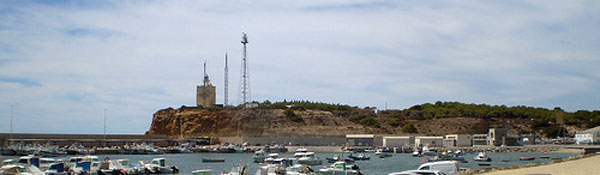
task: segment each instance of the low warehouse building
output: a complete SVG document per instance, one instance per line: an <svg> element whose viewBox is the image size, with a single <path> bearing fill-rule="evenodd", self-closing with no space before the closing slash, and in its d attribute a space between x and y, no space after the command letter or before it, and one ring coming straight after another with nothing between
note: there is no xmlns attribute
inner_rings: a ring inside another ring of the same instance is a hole
<svg viewBox="0 0 600 175"><path fill-rule="evenodd" d="M444 138L441 136L416 136L415 139L415 145L420 146L429 146L438 147L443 146L443 142Z"/></svg>
<svg viewBox="0 0 600 175"><path fill-rule="evenodd" d="M404 146L413 145L415 144L415 137L413 136L384 136L383 139L383 146L386 147L400 147Z"/></svg>
<svg viewBox="0 0 600 175"><path fill-rule="evenodd" d="M362 134L349 134L347 135L346 136L346 142L347 142L349 146L373 146L374 144L374 135Z"/></svg>

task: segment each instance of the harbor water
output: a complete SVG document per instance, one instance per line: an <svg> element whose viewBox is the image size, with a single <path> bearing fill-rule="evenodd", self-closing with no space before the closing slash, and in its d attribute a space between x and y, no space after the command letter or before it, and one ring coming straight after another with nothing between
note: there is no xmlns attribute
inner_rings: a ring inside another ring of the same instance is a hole
<svg viewBox="0 0 600 175"><path fill-rule="evenodd" d="M219 172L229 172L233 166L244 164L248 164L250 168L250 174L254 174L262 164L254 163L252 157L253 153L191 153L187 154L172 154L150 155L98 155L100 161L107 157L113 159L128 158L132 164L141 161L149 161L153 158L160 157L165 157L167 160L167 164L177 166L180 170L180 174L191 174L192 171L202 169L212 169L214 174L219 174ZM460 168L479 169L497 167L503 167L544 162L550 162L554 159L563 158L580 155L576 153L549 153L528 152L524 153L487 153L487 156L491 158L490 166L479 166L476 161L473 161L473 157L477 156L477 153L468 153L463 156L469 163L459 163ZM355 164L359 166L363 174L372 175L384 175L393 172L416 169L428 159L425 157L414 157L410 154L403 154L399 153L395 154L391 157L381 158L376 157L373 153L367 153L371 158L367 161L356 161ZM336 153L316 153L316 157L323 159L323 165L311 166L315 170L331 165L324 160L327 157L333 157ZM204 157L209 158L224 158L226 162L204 163L200 160ZM293 157L293 153L280 153L279 157ZM530 161L519 160L519 157L535 157L535 159ZM18 158L13 156L4 156L3 159ZM349 156L344 153L344 157ZM54 159L59 159L62 157L57 157Z"/></svg>

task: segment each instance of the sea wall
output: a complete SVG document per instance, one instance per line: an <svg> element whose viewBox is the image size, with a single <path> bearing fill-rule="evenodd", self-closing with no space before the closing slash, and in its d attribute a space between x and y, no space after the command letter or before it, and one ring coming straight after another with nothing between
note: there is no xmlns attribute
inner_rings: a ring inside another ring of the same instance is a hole
<svg viewBox="0 0 600 175"><path fill-rule="evenodd" d="M276 137L263 136L265 137L218 137L217 140L221 143L226 143L241 144L245 143L249 145L255 145L278 144L292 145L305 146L343 146L346 142L346 138L343 136L321 137L311 136L313 137L307 136L301 136L303 137L296 136L280 137L274 136Z"/></svg>

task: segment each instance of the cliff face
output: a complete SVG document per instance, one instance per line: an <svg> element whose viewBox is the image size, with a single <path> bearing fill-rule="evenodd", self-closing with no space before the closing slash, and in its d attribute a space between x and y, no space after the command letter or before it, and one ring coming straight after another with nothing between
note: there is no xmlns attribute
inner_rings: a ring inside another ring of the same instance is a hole
<svg viewBox="0 0 600 175"><path fill-rule="evenodd" d="M185 109L169 109L161 110L154 114L152 124L147 134L165 134L173 137L177 137L181 135L188 136L232 136L255 135L274 135L281 134L304 135L308 134L323 135L335 135L351 133L366 133L376 129L369 128L349 121L340 116L337 116L327 111L312 110L294 111L294 113L301 117L303 121L299 122L295 122L284 115L283 110L279 109L255 109L223 110Z"/></svg>
<svg viewBox="0 0 600 175"><path fill-rule="evenodd" d="M294 122L290 117L287 117L282 109L234 109L212 110L190 108L180 109L172 109L170 108L161 110L155 113L153 119L152 124L147 134L165 134L171 137L214 136L240 136L263 135L332 135L355 134L364 134L368 133L377 134L409 134L402 132L401 126L393 127L387 124L385 117L377 117L376 119L381 124L379 128L375 127L366 126L352 122L347 118L358 115L376 115L369 110L360 110L340 112L334 112L318 110L294 110L293 112L303 120ZM434 119L421 121L417 120L405 121L403 123L414 123L419 134L424 135L442 135L452 133L486 133L490 123L482 119L466 118L457 117L457 118Z"/></svg>

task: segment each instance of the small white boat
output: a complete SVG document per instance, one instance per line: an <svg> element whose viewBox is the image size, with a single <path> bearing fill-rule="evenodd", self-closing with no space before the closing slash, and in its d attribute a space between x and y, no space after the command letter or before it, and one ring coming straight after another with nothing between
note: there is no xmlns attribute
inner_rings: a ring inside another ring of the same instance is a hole
<svg viewBox="0 0 600 175"><path fill-rule="evenodd" d="M248 174L249 169L248 165L242 165L238 166L234 166L231 170L231 171L227 173L223 173L220 175L248 175L249 173Z"/></svg>
<svg viewBox="0 0 600 175"><path fill-rule="evenodd" d="M419 151L414 151L412 154L413 157L420 157L421 155Z"/></svg>
<svg viewBox="0 0 600 175"><path fill-rule="evenodd" d="M336 162L328 167L327 168L319 169L317 173L320 174L327 175L332 174L330 175L339 174L343 174L360 175L362 174L359 169L358 166L354 165L349 165L342 161L338 162Z"/></svg>
<svg viewBox="0 0 600 175"><path fill-rule="evenodd" d="M264 154L265 152L261 150L257 151L256 151L253 156L253 158L254 162L259 163L263 163L265 160L265 156Z"/></svg>
<svg viewBox="0 0 600 175"><path fill-rule="evenodd" d="M315 153L313 152L298 152L300 153L295 153L294 157L296 158L297 163L301 164L314 165L320 165L324 162L319 158L314 156Z"/></svg>
<svg viewBox="0 0 600 175"><path fill-rule="evenodd" d="M264 163L266 163L270 164L277 159L278 159L279 154L277 153L270 153L270 155L269 153L265 159L264 158Z"/></svg>
<svg viewBox="0 0 600 175"><path fill-rule="evenodd" d="M43 173L40 169L33 165L23 165L25 164L16 165L12 164L14 165L7 165L0 167L0 174L5 174L10 175L14 174L25 175L44 175L44 171Z"/></svg>
<svg viewBox="0 0 600 175"><path fill-rule="evenodd" d="M313 169L308 165L302 164L297 164L286 168L286 175L313 175L315 174Z"/></svg>
<svg viewBox="0 0 600 175"><path fill-rule="evenodd" d="M153 174L167 174L178 173L179 171L179 169L175 166L170 166L166 164L166 159L161 157L162 158L155 158L149 163L145 163L141 161L140 160L140 165L144 167L146 171L148 171L152 173Z"/></svg>
<svg viewBox="0 0 600 175"><path fill-rule="evenodd" d="M302 147L300 149L299 147L296 151L296 153L306 153L308 150L306 148Z"/></svg>
<svg viewBox="0 0 600 175"><path fill-rule="evenodd" d="M212 175L213 170L211 169L201 169L203 170L198 170L192 171L192 175Z"/></svg>
<svg viewBox="0 0 600 175"><path fill-rule="evenodd" d="M375 153L376 156L380 158L389 157L393 156L392 155L392 154L385 152L381 151L383 150L378 149Z"/></svg>
<svg viewBox="0 0 600 175"><path fill-rule="evenodd" d="M488 156L484 153L486 152L479 152L479 153L475 158L474 156L474 161L491 161L491 158L487 157Z"/></svg>

